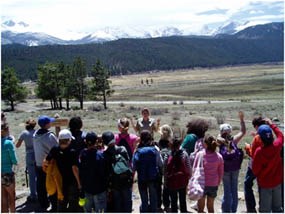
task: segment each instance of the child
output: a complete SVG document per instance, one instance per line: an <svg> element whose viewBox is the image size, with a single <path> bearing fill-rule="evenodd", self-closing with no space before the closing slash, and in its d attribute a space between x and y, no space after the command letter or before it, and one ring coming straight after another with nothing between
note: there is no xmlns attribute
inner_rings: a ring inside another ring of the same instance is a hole
<svg viewBox="0 0 285 214"><path fill-rule="evenodd" d="M17 159L15 150L14 145L11 139L9 139L9 128L7 123L3 123L2 125L1 123L1 189L2 187L1 194L1 211L5 213L12 212L10 213L15 213L16 209L15 208L15 195L16 197L15 188L15 175L13 171L13 165L17 165Z"/></svg>
<svg viewBox="0 0 285 214"><path fill-rule="evenodd" d="M187 213L186 194L186 190L190 176L190 162L189 157L186 151L180 149L181 140L176 138L170 143L171 154L166 161L164 169L164 173L166 186L169 190L171 201L171 212L178 212L178 208L177 201L179 195L179 199L180 211L182 213Z"/></svg>
<svg viewBox="0 0 285 214"><path fill-rule="evenodd" d="M204 146L206 149L199 152L196 156L194 163L194 169L197 164L197 160L203 156L203 163L205 175L205 182L204 197L198 200L198 212L200 213L204 212L205 203L206 195L207 197L207 208L209 213L214 213L214 201L217 194L218 187L223 177L224 169L224 162L222 157L219 153L215 151L217 146L217 144L216 140L213 136L209 135L206 135L204 139Z"/></svg>
<svg viewBox="0 0 285 214"><path fill-rule="evenodd" d="M152 136L150 132L145 130L140 133L140 143L137 150L134 155L133 160L133 170L137 171L138 179L138 185L141 201L140 212L150 212L155 213L157 210L157 181L159 174L159 170L162 166L162 160L158 150L155 147L152 140Z"/></svg>
<svg viewBox="0 0 285 214"><path fill-rule="evenodd" d="M284 179L283 173L284 169L282 165L282 160L280 154L281 149L284 144L284 137L282 133L275 124L274 125L270 119L264 119L268 125L261 125L258 129L258 134L263 142L263 146L256 149L253 160L253 164L252 169L254 174L257 178L257 182L259 187L259 195L260 201L259 208L259 212L263 212L267 213L274 212L282 212L281 186ZM275 141L273 137L272 130L273 130L277 138Z"/></svg>
<svg viewBox="0 0 285 214"><path fill-rule="evenodd" d="M35 161L35 155L33 145L33 136L35 132L36 121L32 119L28 119L30 120L27 120L25 126L26 130L22 131L20 135L18 141L15 148L19 148L22 144L23 141L25 143L26 157L26 169L28 170L29 180L30 195L28 196L27 201L34 202L35 202L37 198L36 189L36 180Z"/></svg>
<svg viewBox="0 0 285 214"><path fill-rule="evenodd" d="M62 190L64 197L63 201L59 201L58 206L58 212L80 212L81 210L78 204L79 196L79 191L81 188L80 180L79 179L78 162L77 155L75 150L70 148L71 140L74 138L69 130L64 129L59 132L58 140L59 138L59 146L53 147L46 158L46 164L48 165L51 160L55 160L60 173L62 177L62 183L63 185Z"/></svg>
<svg viewBox="0 0 285 214"><path fill-rule="evenodd" d="M96 208L93 210L97 213L102 212L106 212L107 202L107 180L108 174L107 176L106 162L103 153L96 148L97 139L98 139L97 135L93 132L89 132L86 136L86 140L87 148L82 150L79 159L79 172L80 178L82 185L82 189L84 190L86 199L86 203L84 207L85 211L89 213L92 212L92 208Z"/></svg>

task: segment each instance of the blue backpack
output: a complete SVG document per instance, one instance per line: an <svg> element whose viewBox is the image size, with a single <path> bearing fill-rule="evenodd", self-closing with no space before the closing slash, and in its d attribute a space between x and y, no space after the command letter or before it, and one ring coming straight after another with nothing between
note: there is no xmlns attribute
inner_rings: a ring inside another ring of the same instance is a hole
<svg viewBox="0 0 285 214"><path fill-rule="evenodd" d="M155 147L151 146L147 147L142 147L138 149L135 155L134 160L136 162L136 166L138 174L138 180L141 182L145 182L152 181L156 180L159 174L159 170L156 161L157 151Z"/></svg>

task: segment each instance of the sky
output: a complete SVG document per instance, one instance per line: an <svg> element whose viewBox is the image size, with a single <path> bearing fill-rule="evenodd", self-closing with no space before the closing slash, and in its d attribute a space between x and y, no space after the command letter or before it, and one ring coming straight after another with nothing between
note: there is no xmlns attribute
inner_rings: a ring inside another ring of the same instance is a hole
<svg viewBox="0 0 285 214"><path fill-rule="evenodd" d="M68 33L69 37L82 35L100 29L108 27L124 27L147 28L153 27L157 28L167 26L190 28L194 31L199 29L205 25L213 25L225 22L231 19L245 21L266 22L269 20L274 20L279 21L284 19L284 2L279 0L261 0L257 1L249 0L0 0L1 12L1 22L11 19L17 22L22 21L29 24L30 29L39 32L47 32L62 37ZM248 20L242 20L246 14Z"/></svg>

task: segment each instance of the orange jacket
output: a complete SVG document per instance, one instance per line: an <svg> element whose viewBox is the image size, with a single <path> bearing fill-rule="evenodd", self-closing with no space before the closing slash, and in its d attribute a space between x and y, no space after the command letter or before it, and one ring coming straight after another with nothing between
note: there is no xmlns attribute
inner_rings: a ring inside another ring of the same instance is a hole
<svg viewBox="0 0 285 214"><path fill-rule="evenodd" d="M247 154L252 158L254 157L255 152L257 148L262 146L263 144L261 139L259 135L255 135L255 136L250 146L246 146L245 149Z"/></svg>

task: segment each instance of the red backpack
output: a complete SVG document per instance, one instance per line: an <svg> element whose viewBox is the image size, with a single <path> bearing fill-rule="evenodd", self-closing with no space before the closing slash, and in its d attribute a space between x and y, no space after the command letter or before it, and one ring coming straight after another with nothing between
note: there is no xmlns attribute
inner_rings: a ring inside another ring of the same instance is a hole
<svg viewBox="0 0 285 214"><path fill-rule="evenodd" d="M179 150L176 154L172 154L168 157L167 164L167 170L166 175L167 187L171 190L176 190L181 189L187 187L189 176L187 172L186 171L186 167L185 162L182 157L182 150Z"/></svg>

